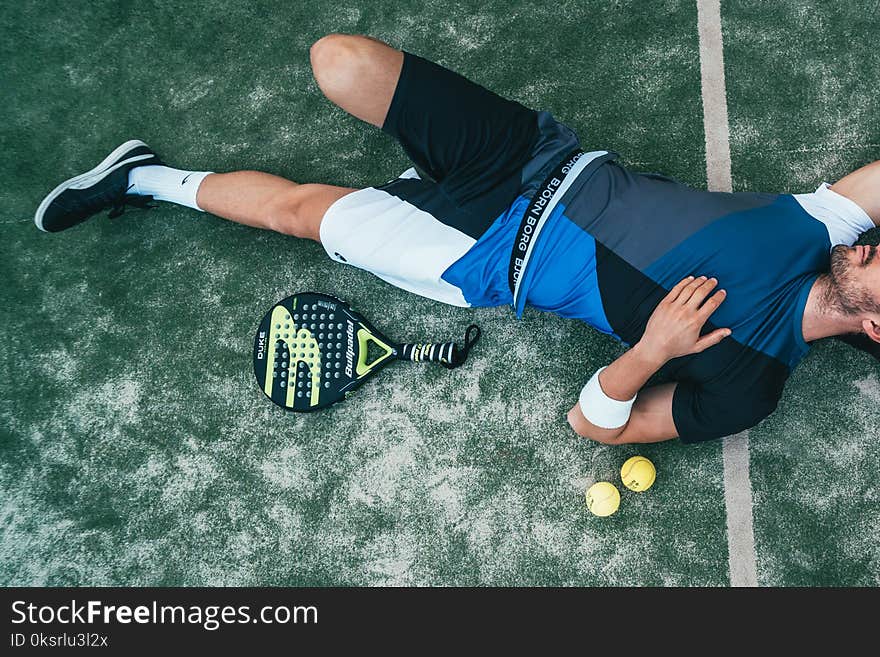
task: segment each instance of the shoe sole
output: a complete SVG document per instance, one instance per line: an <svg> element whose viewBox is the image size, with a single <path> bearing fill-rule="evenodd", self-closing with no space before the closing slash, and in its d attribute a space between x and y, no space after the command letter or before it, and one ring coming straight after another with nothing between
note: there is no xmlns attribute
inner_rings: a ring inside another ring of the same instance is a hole
<svg viewBox="0 0 880 657"><path fill-rule="evenodd" d="M96 166L92 169L62 182L47 195L40 204L34 216L34 223L42 232L50 232L43 227L43 218L46 210L49 206L61 193L71 188L82 188L90 186L121 166L132 162L156 157L155 154L147 154L112 164L128 152L140 146L149 148L145 143L139 140L129 140L115 149ZM85 182L90 183L79 187L75 186Z"/></svg>

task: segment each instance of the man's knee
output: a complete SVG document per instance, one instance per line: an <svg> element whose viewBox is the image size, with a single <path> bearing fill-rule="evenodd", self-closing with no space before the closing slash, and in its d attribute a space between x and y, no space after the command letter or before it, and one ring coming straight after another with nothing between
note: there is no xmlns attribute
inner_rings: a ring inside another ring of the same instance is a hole
<svg viewBox="0 0 880 657"><path fill-rule="evenodd" d="M263 208L265 214L264 223L267 227L277 232L295 237L315 239L313 227L305 216L302 185L287 192L277 195Z"/></svg>
<svg viewBox="0 0 880 657"><path fill-rule="evenodd" d="M340 34L329 34L316 41L310 48L310 59L314 77L323 93L330 99L336 102L338 95L344 93L356 82L363 46L362 41L366 37Z"/></svg>

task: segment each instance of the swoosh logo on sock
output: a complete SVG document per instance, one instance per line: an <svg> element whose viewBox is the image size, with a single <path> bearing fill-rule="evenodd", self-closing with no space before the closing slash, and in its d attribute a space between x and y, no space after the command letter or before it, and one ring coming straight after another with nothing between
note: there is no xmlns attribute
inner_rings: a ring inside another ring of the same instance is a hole
<svg viewBox="0 0 880 657"><path fill-rule="evenodd" d="M191 173L186 176L185 176L181 183L181 186L185 184L187 179L193 174Z"/></svg>

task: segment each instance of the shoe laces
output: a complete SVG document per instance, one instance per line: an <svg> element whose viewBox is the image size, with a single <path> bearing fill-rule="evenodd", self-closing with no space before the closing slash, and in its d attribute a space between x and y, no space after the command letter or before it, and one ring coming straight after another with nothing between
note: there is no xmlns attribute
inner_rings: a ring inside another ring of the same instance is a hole
<svg viewBox="0 0 880 657"><path fill-rule="evenodd" d="M125 213L126 206L130 206L142 209L151 209L157 207L153 202L153 196L147 195L136 195L123 193L123 194L113 199L111 209L107 216L111 219L115 219Z"/></svg>

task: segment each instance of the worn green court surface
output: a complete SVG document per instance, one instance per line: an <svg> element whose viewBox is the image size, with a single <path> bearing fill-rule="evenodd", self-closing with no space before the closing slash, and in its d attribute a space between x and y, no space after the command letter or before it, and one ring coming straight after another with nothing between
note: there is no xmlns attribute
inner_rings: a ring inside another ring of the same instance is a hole
<svg viewBox="0 0 880 657"><path fill-rule="evenodd" d="M171 205L111 221L101 218L59 235L41 234L32 224L33 209L54 184L95 164L126 138L143 138L172 165L205 170L261 169L297 180L360 186L381 183L410 166L396 143L326 102L310 76L308 46L328 31L366 33L438 61L528 105L548 110L578 131L585 147L617 149L627 164L706 186L696 2L553 2L542 8L497 0L470 5L453 2L102 2L3 4L0 194L0 505L0 585L259 585L406 584L725 585L730 581L720 441L699 446L606 447L576 438L563 418L589 374L622 352L617 343L580 324L531 311L518 323L509 310L448 308L397 290L365 273L329 262L320 246L250 229ZM877 2L739 2L722 2L734 187L770 191L805 191L880 156L880 19ZM876 471L880 453L880 369L875 362L838 344L818 344L791 379L778 412L750 433L758 582L767 585L876 585L880 579L880 510ZM265 400L251 378L252 331L269 304L305 288L341 295L396 339L458 338L468 322L480 323L485 336L466 367L453 371L400 364L346 402L318 415L288 415ZM624 491L621 510L609 519L592 518L584 508L583 492L594 480L615 480L620 463L636 452L653 459L660 475L654 488L641 496Z"/></svg>

